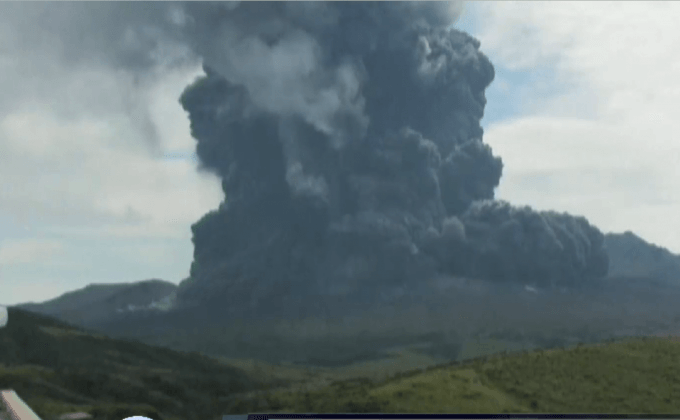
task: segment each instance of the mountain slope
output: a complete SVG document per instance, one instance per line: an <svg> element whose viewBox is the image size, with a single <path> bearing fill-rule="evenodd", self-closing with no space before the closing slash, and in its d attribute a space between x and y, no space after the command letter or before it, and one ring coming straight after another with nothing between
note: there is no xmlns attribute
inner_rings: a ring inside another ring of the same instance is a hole
<svg viewBox="0 0 680 420"><path fill-rule="evenodd" d="M195 354L184 354L135 343L109 339L49 318L11 307L8 328L0 330L0 387L15 389L44 420L50 420L67 411L84 411L94 414L95 420L119 420L130 415L139 414L158 420L215 419L222 414L241 412L466 412L470 413L509 412L587 412L660 413L677 412L680 406L674 396L679 385L679 343L662 339L628 340L619 343L495 356L392 375L384 379L365 379L343 380L314 388L284 386L265 391L242 371ZM281 385L287 385L307 367L291 368L288 377L281 377Z"/></svg>
<svg viewBox="0 0 680 420"><path fill-rule="evenodd" d="M186 419L204 420L217 418L228 410L236 394L255 389L260 386L242 370L230 367L196 353L182 353L138 343L107 338L42 315L15 308L9 308L9 321L6 327L0 330L0 389L13 388L45 420L66 412L83 411L93 414L96 420L119 420L124 417L142 414L157 420Z"/></svg>
<svg viewBox="0 0 680 420"><path fill-rule="evenodd" d="M130 283L106 284L92 284L80 289L66 293L54 299L40 303L28 303L15 306L35 312L56 317L70 323L86 326L93 326L102 321L114 318L120 313L132 310L154 307L161 309L169 306L177 288L175 284L161 280L154 279Z"/></svg>
<svg viewBox="0 0 680 420"><path fill-rule="evenodd" d="M648 242L629 231L620 234L612 233L605 235L605 245L610 259L609 272L609 277L648 277L656 279L662 282L680 284L680 256L673 254L668 250Z"/></svg>

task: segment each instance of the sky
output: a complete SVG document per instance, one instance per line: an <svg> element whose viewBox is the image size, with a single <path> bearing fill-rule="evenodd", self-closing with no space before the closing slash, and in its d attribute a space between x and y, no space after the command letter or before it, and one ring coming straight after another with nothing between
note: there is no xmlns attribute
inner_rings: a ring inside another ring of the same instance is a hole
<svg viewBox="0 0 680 420"><path fill-rule="evenodd" d="M190 226L224 198L217 178L197 170L187 116L177 100L185 85L201 74L200 63L189 59L169 62L158 60L144 71L124 71L102 46L129 41L129 33L105 31L94 23L77 20L72 5L53 5L48 15L39 4L0 3L0 194L0 304L43 301L92 283L116 283L158 278L178 283L188 275L193 253ZM583 215L604 232L633 231L644 239L680 253L680 188L680 142L673 134L680 131L680 119L675 116L680 101L680 28L675 21L680 12L679 2L503 2L469 2L456 26L476 37L496 68L496 78L487 91L484 139L504 161L504 172L496 197L517 204Z"/></svg>

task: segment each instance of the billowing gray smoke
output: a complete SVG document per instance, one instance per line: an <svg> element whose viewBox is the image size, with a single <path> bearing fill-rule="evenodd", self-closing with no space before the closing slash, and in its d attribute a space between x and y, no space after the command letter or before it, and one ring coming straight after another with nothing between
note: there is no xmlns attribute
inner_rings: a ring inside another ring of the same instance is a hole
<svg viewBox="0 0 680 420"><path fill-rule="evenodd" d="M181 291L185 299L228 294L244 298L267 294L342 294L354 291L374 292L387 286L412 286L440 273L551 286L567 286L607 275L607 263L602 234L584 219L548 212L538 212L493 201L503 164L482 141L481 119L486 101L484 91L494 78L494 67L479 50L479 42L463 32L446 29L456 17L457 9L446 3L339 2L335 3L193 3L185 4L181 30L195 52L203 57L206 76L187 88L180 101L189 113L201 166L220 175L226 198L219 210L209 213L193 226L195 256L190 278Z"/></svg>
<svg viewBox="0 0 680 420"><path fill-rule="evenodd" d="M537 212L528 207L514 207L503 201L482 200L472 203L466 211L458 217L453 216L446 219L441 234L431 232L428 250L441 262L441 271L472 277L527 284L547 288L580 286L606 275L608 270L608 256L604 248L604 237L600 231L590 225L585 218L550 212Z"/></svg>

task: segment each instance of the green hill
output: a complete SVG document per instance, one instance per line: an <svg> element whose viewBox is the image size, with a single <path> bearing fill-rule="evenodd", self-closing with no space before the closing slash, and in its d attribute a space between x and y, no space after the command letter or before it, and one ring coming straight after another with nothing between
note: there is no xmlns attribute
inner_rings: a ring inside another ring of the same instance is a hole
<svg viewBox="0 0 680 420"><path fill-rule="evenodd" d="M174 284L163 280L153 279L130 283L100 284L91 284L83 288L69 292L48 301L39 303L27 303L14 306L35 312L55 317L70 323L92 327L99 323L120 317L122 312L127 312L131 309L147 307L153 303L160 308L164 304L168 305L178 287Z"/></svg>
<svg viewBox="0 0 680 420"><path fill-rule="evenodd" d="M383 381L372 381L367 379L339 381L320 389L297 391L278 391L255 395L241 403L242 410L252 412L314 412L321 413L344 412L431 413L607 413L630 414L668 414L680 412L680 400L676 397L680 391L680 343L662 338L644 338L566 349L526 352L485 357L462 363L455 363L395 376Z"/></svg>
<svg viewBox="0 0 680 420"><path fill-rule="evenodd" d="M119 420L129 415L140 414L157 420L192 419L217 419L222 415L250 412L444 412L448 413L549 412L670 413L680 411L680 401L674 398L680 391L680 342L658 338L625 339L615 342L562 349L528 351L491 355L471 360L442 364L428 354L427 349L416 346L395 351L390 357L329 367L270 364L253 360L214 359L195 353L183 353L134 342L110 339L41 315L10 307L8 327L0 330L0 388L13 388L45 420L67 412L84 411L93 414L97 420Z"/></svg>
<svg viewBox="0 0 680 420"><path fill-rule="evenodd" d="M621 277L651 277L667 283L680 284L680 256L673 254L668 250L648 242L628 231L620 234L612 233L605 235L605 243L609 257L609 275Z"/></svg>
<svg viewBox="0 0 680 420"><path fill-rule="evenodd" d="M190 419L203 420L216 418L229 409L236 394L258 388L262 385L242 371L198 354L183 353L134 342L110 339L41 315L10 307L8 326L0 330L0 389L12 388L45 420L49 420L60 414L77 411L90 412L98 420L119 420L130 415L144 415L157 420Z"/></svg>

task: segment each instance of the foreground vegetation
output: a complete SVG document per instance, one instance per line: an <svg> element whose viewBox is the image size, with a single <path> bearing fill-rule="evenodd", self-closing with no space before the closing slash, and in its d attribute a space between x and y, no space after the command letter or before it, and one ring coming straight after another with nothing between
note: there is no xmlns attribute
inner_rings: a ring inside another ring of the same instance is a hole
<svg viewBox="0 0 680 420"><path fill-rule="evenodd" d="M594 308L571 306L572 310L591 321L587 326L568 317L557 301L534 301L535 305L547 305L543 318L524 316L518 306L493 306L497 311L478 312L472 321L458 314L414 306L401 308L398 313L372 311L371 316L331 320L312 319L254 323L234 322L219 328L209 325L190 336L160 330L155 339L173 340L176 347L186 346L183 352L132 341L111 338L40 315L10 307L10 324L0 331L0 388L13 388L45 420L51 420L66 412L84 411L94 415L96 420L117 420L132 415L144 415L155 420L218 419L221 415L254 412L435 412L457 413L510 412L568 412L667 413L680 411L680 401L671 397L680 393L680 342L657 338L623 338L603 344L578 345L600 341L604 330L629 325L636 314L631 310L628 319L593 315ZM190 351L192 345L204 345L210 357ZM643 323L636 326L638 333L660 327ZM250 357L233 357L250 352ZM463 329L473 324L477 329Z"/></svg>
<svg viewBox="0 0 680 420"><path fill-rule="evenodd" d="M486 357L462 363L455 363L398 375L383 381L372 381L368 379L339 381L317 390L292 391L282 390L265 393L253 393L236 408L242 412L316 412L320 413L343 412L438 413L603 413L636 414L667 414L680 412L680 401L676 397L680 392L680 342L658 338L639 338L599 345L579 346L569 349L542 350Z"/></svg>
<svg viewBox="0 0 680 420"><path fill-rule="evenodd" d="M222 364L199 354L183 353L129 341L109 339L40 315L10 308L8 325L0 331L0 389L13 388L44 420L49 420L64 413L84 411L94 415L97 420L117 420L134 415L144 415L155 420L193 419L202 420L218 418L230 405L234 396L245 391L265 388L267 384L259 383L242 370Z"/></svg>

